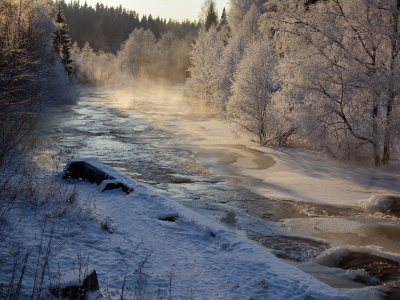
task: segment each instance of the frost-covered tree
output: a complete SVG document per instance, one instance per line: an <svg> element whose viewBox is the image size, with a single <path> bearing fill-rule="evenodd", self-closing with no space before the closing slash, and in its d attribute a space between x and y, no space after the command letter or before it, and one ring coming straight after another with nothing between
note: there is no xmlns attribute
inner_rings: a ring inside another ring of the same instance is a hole
<svg viewBox="0 0 400 300"><path fill-rule="evenodd" d="M190 45L191 39L189 35L187 39L180 40L171 32L165 33L157 42L151 30L136 29L131 34L129 39L122 44L121 49L116 56L111 53L103 52L105 51L94 52L87 42L81 50L76 46L73 47L73 56L76 66L76 77L81 83L100 85L108 84L117 82L117 79L125 80L136 79L143 77L153 80L163 79L173 82L185 80L186 74L190 64L189 59Z"/></svg>
<svg viewBox="0 0 400 300"><path fill-rule="evenodd" d="M94 53L88 42L86 42L81 50L75 48L72 53L76 66L77 64L76 76L79 81L83 83L94 83L94 65L92 61L95 54Z"/></svg>
<svg viewBox="0 0 400 300"><path fill-rule="evenodd" d="M128 40L122 45L121 50L118 54L118 59L120 60L120 64L123 71L129 75L134 77L139 75L142 76L147 76L152 70L148 69L153 65L155 52L156 40L154 34L149 30L145 30L143 28L139 29L135 29L129 36Z"/></svg>
<svg viewBox="0 0 400 300"><path fill-rule="evenodd" d="M189 34L185 39L181 39L176 43L174 55L174 64L170 71L174 73L167 77L178 82L185 82L185 81L189 74L188 70L190 66L190 57L191 45L194 38L192 34Z"/></svg>
<svg viewBox="0 0 400 300"><path fill-rule="evenodd" d="M77 66L76 74L77 78L80 82L88 84L101 85L109 84L114 82L118 76L118 66L116 57L111 53L107 53L103 51L96 53L93 50L87 41L81 51L78 47L74 45L72 53L75 62Z"/></svg>
<svg viewBox="0 0 400 300"><path fill-rule="evenodd" d="M161 57L158 61L159 67L156 68L163 72L163 76L167 76L173 68L174 64L176 63L175 58L175 54L178 49L178 38L171 32L162 35L161 39L157 43L156 47Z"/></svg>
<svg viewBox="0 0 400 300"><path fill-rule="evenodd" d="M53 32L53 45L56 52L60 57L66 73L69 77L73 77L73 68L72 64L73 60L71 58L71 45L72 47L70 36L69 38L68 30L65 17L62 9L59 3L57 13L55 19L57 25L57 29Z"/></svg>
<svg viewBox="0 0 400 300"><path fill-rule="evenodd" d="M36 141L32 133L35 124L40 116L41 108L54 99L54 93L56 89L58 93L57 100L64 96L64 92L68 96L69 80L64 72L60 61L55 59L52 43L51 35L55 25L49 16L50 7L47 1L26 1L2 0L0 4L0 146L0 215L5 216L3 208L8 209L14 206L6 201L7 197L3 194L14 176L19 176L27 165Z"/></svg>
<svg viewBox="0 0 400 300"><path fill-rule="evenodd" d="M208 31L204 30L200 30L198 36L195 40L190 56L191 65L189 69L190 76L187 80L186 85L186 92L189 96L206 104L213 105L215 101L216 91L215 79L218 73L218 63L222 55L224 48L224 44L215 27L211 27Z"/></svg>
<svg viewBox="0 0 400 300"><path fill-rule="evenodd" d="M285 59L281 60L280 73L284 84L282 101L290 101L296 108L299 123L307 135L309 143L322 147L337 157L350 158L355 155L374 158L375 165L387 164L390 157L390 150L395 148L397 136L399 125L399 101L400 91L394 82L398 82L400 74L398 54L399 50L398 17L399 8L397 0L388 1L358 0L349 1L329 0L307 6L301 5L293 1L271 1L266 4L268 12L263 24L272 27L276 30L275 38L285 55Z"/></svg>
<svg viewBox="0 0 400 300"><path fill-rule="evenodd" d="M389 21L385 27L385 36L390 42L390 61L386 68L389 74L388 78L387 101L385 112L384 111L385 119L384 123L385 131L383 145L383 151L382 164L389 164L391 149L395 147L395 144L399 142L400 129L398 124L399 112L399 100L400 92L398 87L399 65L400 43L399 21L400 13L400 0L397 0L390 3L378 3L378 8L383 8L387 5L385 10L386 14L386 19Z"/></svg>
<svg viewBox="0 0 400 300"><path fill-rule="evenodd" d="M241 28L235 36L231 37L227 30L226 17L222 18L224 24L218 33L216 40L222 40L226 48L221 52L219 45L214 51L210 52L212 45L209 40L205 41L203 38L207 36L209 39L215 32L209 36L204 32L199 35L199 39L197 40L192 53L192 62L193 66L189 69L191 73L191 77L188 81L188 89L194 90L198 86L198 91L191 94L202 99L204 103L210 104L222 114L226 114L226 104L232 94L232 85L235 72L238 65L242 59L245 49L250 44L260 40L261 36L258 23L261 15L257 6L253 4L249 6L249 10L243 17L240 27ZM200 74L195 73L200 70L199 63L196 59L199 58L199 53L204 53L204 61L211 62Z"/></svg>
<svg viewBox="0 0 400 300"><path fill-rule="evenodd" d="M265 42L255 43L247 48L243 59L239 64L234 79L232 87L232 96L229 101L227 107L227 112L230 120L237 124L245 131L258 137L260 145L263 145L276 136L279 129L279 122L274 107L275 105L272 99L272 95L276 88L274 81L276 70L277 60L273 48L269 43Z"/></svg>
<svg viewBox="0 0 400 300"><path fill-rule="evenodd" d="M156 43L156 53L157 57L154 62L152 78L158 79L159 78L166 79L172 82L183 82L187 76L187 70L190 66L189 55L191 48L191 35L186 39L178 39L176 35L169 31L163 35Z"/></svg>
<svg viewBox="0 0 400 300"><path fill-rule="evenodd" d="M96 54L95 59L95 81L98 85L102 85L106 84L113 83L117 77L117 64L115 55L111 53L107 53L103 51L100 51Z"/></svg>
<svg viewBox="0 0 400 300"><path fill-rule="evenodd" d="M259 27L259 22L261 15L260 11L258 7L254 2L250 7L249 9L244 16L243 19L240 24L240 29L237 30L237 34L238 34L244 38L248 43L249 44L259 41L261 37L261 35Z"/></svg>
<svg viewBox="0 0 400 300"><path fill-rule="evenodd" d="M224 115L226 114L226 105L232 95L232 85L234 81L234 77L237 69L238 64L241 62L247 46L247 43L243 37L237 35L231 38L222 55L218 63L218 68L216 68L214 80L215 86L214 98L214 102L220 113Z"/></svg>
<svg viewBox="0 0 400 300"><path fill-rule="evenodd" d="M269 0L230 0L230 6L231 8L228 17L228 23L232 31L232 35L234 35L241 31L240 25L245 15L249 10L252 5L254 4L259 8L257 9L262 9L264 3L268 1Z"/></svg>

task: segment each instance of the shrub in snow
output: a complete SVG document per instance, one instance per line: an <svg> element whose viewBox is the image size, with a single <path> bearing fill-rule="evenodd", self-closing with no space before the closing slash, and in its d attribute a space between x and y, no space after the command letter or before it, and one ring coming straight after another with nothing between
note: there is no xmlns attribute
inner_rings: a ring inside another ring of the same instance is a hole
<svg viewBox="0 0 400 300"><path fill-rule="evenodd" d="M224 221L228 223L233 223L237 221L235 212L233 211L229 211L231 212L227 212L227 214L221 219Z"/></svg>
<svg viewBox="0 0 400 300"><path fill-rule="evenodd" d="M111 228L111 222L110 224L109 220L104 220L100 222L100 225L101 229L106 231L110 233L112 233Z"/></svg>

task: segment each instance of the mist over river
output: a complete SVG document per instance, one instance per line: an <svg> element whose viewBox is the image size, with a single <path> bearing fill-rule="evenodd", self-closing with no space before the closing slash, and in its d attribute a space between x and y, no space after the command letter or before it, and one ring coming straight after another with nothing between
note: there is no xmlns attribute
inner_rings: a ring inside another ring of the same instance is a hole
<svg viewBox="0 0 400 300"><path fill-rule="evenodd" d="M315 256L334 245L350 244L355 246L378 245L393 253L400 253L400 226L384 226L381 219L371 218L362 212L349 207L334 207L288 201L277 201L256 193L257 189L264 182L239 172L238 161L247 160L251 169L262 170L275 166L274 158L249 147L253 142L229 144L215 142L214 147L198 146L194 142L202 139L192 130L185 130L184 122L200 122L215 119L216 115L184 97L183 86L145 86L124 90L89 88L83 91L76 104L62 105L47 110L44 117L38 124L38 132L43 142L41 149L37 149L37 162L48 169L54 166L42 158L49 154L54 154L61 149L64 159L95 158L166 196L262 245L279 257L335 287L361 287L369 283L364 280L354 281L344 275L345 271L323 267L312 262ZM311 225L304 226L305 222L310 222L312 216L317 225L345 221L361 228L360 234L331 232L327 234L310 233ZM237 222L227 223L223 219L228 211L235 211ZM379 231L380 239L368 238L368 232ZM281 223L281 219L292 220L290 228Z"/></svg>

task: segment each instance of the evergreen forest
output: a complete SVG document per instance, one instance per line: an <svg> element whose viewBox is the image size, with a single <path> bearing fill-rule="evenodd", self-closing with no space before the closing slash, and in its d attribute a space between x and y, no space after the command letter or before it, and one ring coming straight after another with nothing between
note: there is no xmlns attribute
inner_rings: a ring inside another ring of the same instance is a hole
<svg viewBox="0 0 400 300"><path fill-rule="evenodd" d="M111 52L115 54L123 42L128 39L130 33L135 29L139 29L150 30L154 35L156 39L160 39L162 35L168 32L172 32L177 38L182 39L196 28L197 24L188 20L181 22L171 19L167 20L159 17L153 17L151 14L147 16L145 15L140 16L138 12L126 9L121 6L116 7L104 5L103 3L97 3L95 7L89 6L86 1L83 5L78 1L71 2L59 1L67 21L71 38L78 43L79 47L83 47L84 43L87 41L96 52L100 50L107 52Z"/></svg>

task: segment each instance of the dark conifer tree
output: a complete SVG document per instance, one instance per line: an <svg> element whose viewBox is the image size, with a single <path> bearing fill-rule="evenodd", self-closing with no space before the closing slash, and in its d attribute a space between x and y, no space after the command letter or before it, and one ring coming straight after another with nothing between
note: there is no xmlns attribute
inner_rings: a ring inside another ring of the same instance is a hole
<svg viewBox="0 0 400 300"><path fill-rule="evenodd" d="M208 9L207 12L205 24L205 28L207 32L212 25L217 26L218 18L218 17L215 11L215 5L213 1L211 1Z"/></svg>
<svg viewBox="0 0 400 300"><path fill-rule="evenodd" d="M224 27L222 26L228 25L227 18L226 10L224 7L223 10L220 21L219 26L219 28Z"/></svg>
<svg viewBox="0 0 400 300"><path fill-rule="evenodd" d="M58 27L53 34L53 46L56 52L60 57L66 73L69 77L73 77L73 69L71 55L71 40L68 34L68 30L65 17L62 9L59 3L57 13L55 19L56 24L57 23Z"/></svg>
<svg viewBox="0 0 400 300"><path fill-rule="evenodd" d="M178 38L182 39L195 29L195 24L191 22L187 24L184 22L181 23L173 21L167 24L166 19L155 18L149 15L142 18L136 11L126 9L121 6L117 7L108 7L98 2L94 7L88 5L87 2L79 6L79 2L75 0L68 1L68 3L63 0L58 0L61 5L65 17L68 22L69 34L73 42L76 41L79 47L83 47L87 40L93 48L95 52L102 50L106 52L113 52L115 55L119 49L122 42L128 38L130 33L136 28L151 29L158 40L165 32L172 31ZM55 10L54 15L56 15L59 7L55 5Z"/></svg>
<svg viewBox="0 0 400 300"><path fill-rule="evenodd" d="M229 38L231 38L231 29L228 24L226 11L224 7L220 21L217 29L218 29L219 32L224 26L225 28L223 39L224 45L227 46Z"/></svg>
<svg viewBox="0 0 400 300"><path fill-rule="evenodd" d="M148 30L148 20L146 15L143 15L141 20L140 23L140 27L146 30L147 28Z"/></svg>
<svg viewBox="0 0 400 300"><path fill-rule="evenodd" d="M219 31L225 26L226 26L227 32L228 34L229 32L229 38L230 36L231 30L228 24L226 10L224 7L223 10L219 24L217 30Z"/></svg>

